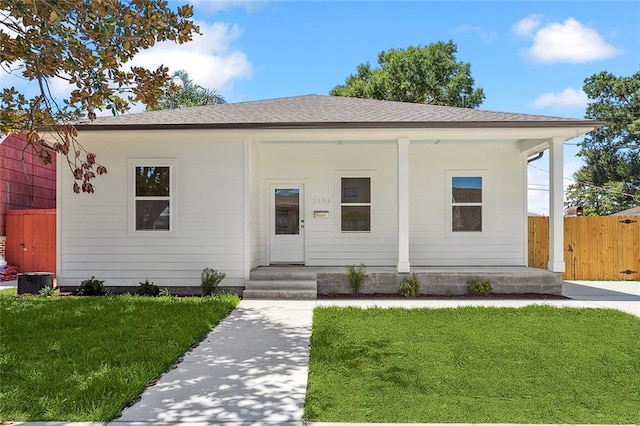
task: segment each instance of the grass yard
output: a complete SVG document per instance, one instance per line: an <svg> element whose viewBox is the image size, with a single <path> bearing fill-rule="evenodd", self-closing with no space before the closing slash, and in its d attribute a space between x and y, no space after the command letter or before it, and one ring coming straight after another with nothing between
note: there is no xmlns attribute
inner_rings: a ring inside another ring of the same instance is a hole
<svg viewBox="0 0 640 426"><path fill-rule="evenodd" d="M154 379L176 362L179 357L206 334L238 304L238 297L228 295L212 298L191 298L120 296L92 297L21 297L8 295L4 292L0 297L0 421L107 421L112 419Z"/></svg>
<svg viewBox="0 0 640 426"><path fill-rule="evenodd" d="M640 318L612 310L554 308L543 305L517 309L504 308L400 309L317 308L314 313L305 419L310 421L355 422L500 423L640 424Z"/></svg>
<svg viewBox="0 0 640 426"><path fill-rule="evenodd" d="M16 295L17 291L18 290L14 287L10 288L6 288L0 289L0 296L3 296Z"/></svg>

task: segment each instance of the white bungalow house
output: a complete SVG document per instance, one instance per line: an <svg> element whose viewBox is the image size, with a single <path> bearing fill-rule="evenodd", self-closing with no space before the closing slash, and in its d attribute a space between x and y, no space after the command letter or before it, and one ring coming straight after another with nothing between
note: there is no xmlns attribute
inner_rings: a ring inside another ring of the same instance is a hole
<svg viewBox="0 0 640 426"><path fill-rule="evenodd" d="M72 175L58 162L58 284L72 288L93 274L111 287L131 288L147 278L160 286L194 288L200 285L200 271L207 266L226 272L222 286L242 289L258 266L292 264L316 267L361 264L401 273L432 267L525 267L527 263L527 158L549 147L551 159L550 212L551 219L549 272L563 273L563 142L592 130L599 124L594 121L373 100L312 95L268 100L150 112L103 118L78 125L79 139L110 171L96 180L96 194L75 195L72 191Z"/></svg>

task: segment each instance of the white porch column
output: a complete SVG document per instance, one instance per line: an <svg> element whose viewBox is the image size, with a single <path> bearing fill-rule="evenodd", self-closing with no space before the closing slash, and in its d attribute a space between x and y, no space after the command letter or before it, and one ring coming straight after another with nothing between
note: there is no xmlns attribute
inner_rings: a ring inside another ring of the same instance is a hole
<svg viewBox="0 0 640 426"><path fill-rule="evenodd" d="M560 137L554 137L550 142L550 146L549 151L550 155L549 202L549 256L548 269L553 272L562 273L565 271L564 253L564 232L563 195L563 147L564 139Z"/></svg>
<svg viewBox="0 0 640 426"><path fill-rule="evenodd" d="M253 174L255 172L251 170L251 140L244 140L243 143L243 278L245 282L250 280L251 258L251 249L250 212L252 207L250 202L251 198L250 193L252 172Z"/></svg>
<svg viewBox="0 0 640 426"><path fill-rule="evenodd" d="M406 273L410 272L409 252L409 138L401 138L397 140L397 151L398 189L398 258L397 271L400 273Z"/></svg>

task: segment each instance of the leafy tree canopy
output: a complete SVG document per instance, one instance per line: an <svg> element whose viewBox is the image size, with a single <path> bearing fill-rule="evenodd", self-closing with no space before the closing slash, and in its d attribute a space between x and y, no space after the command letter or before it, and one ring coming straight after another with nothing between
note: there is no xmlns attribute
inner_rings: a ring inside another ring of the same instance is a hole
<svg viewBox="0 0 640 426"><path fill-rule="evenodd" d="M148 106L146 110L155 110L174 109L184 107L198 106L216 104L225 104L226 100L214 89L207 89L193 82L185 70L178 70L172 74L172 84L170 89L158 102L155 106Z"/></svg>
<svg viewBox="0 0 640 426"><path fill-rule="evenodd" d="M576 182L570 186L567 198L567 205L581 205L585 215L606 215L640 205L640 71L629 77L617 77L608 72L601 72L586 79L583 89L590 99L585 118L598 120L604 122L603 126L589 133L581 143L581 149L578 155L584 159L586 163L574 176Z"/></svg>
<svg viewBox="0 0 640 426"><path fill-rule="evenodd" d="M139 52L161 41L170 40L180 43L190 41L193 34L199 31L191 19L193 12L191 5L180 6L173 12L165 0L54 0L0 0L0 72L17 73L36 84L22 91L10 86L3 88L0 97L0 134L28 132L28 142L24 150L32 149L39 153L41 160L46 163L51 161L51 151L64 155L74 177L74 192L93 192L92 179L98 174L106 173L106 168L96 163L96 155L85 150L76 139L77 133L73 123L82 117L95 118L95 109L109 108L115 115L127 111L131 103L139 101L153 106L162 95L170 78L166 67L161 66L154 70L123 66ZM55 99L50 87L55 78L69 82L70 94L67 99Z"/></svg>
<svg viewBox="0 0 640 426"><path fill-rule="evenodd" d="M426 46L411 46L405 49L392 49L379 53L378 58L379 68L373 69L369 63L358 64L357 72L347 77L345 84L336 86L330 91L331 95L340 96L420 103L449 106L476 108L483 102L485 96L482 88L474 88L474 80L471 75L469 63L457 61L456 57L457 47L453 41L444 42L440 41Z"/></svg>

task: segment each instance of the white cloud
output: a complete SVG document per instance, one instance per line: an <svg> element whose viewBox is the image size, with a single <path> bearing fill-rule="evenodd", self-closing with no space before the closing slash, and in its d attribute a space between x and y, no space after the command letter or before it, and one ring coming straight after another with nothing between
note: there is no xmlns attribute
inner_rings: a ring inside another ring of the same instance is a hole
<svg viewBox="0 0 640 426"><path fill-rule="evenodd" d="M577 157L565 160L564 167L564 171L565 181L564 185L565 189L574 182L573 178L576 172L585 165L584 161Z"/></svg>
<svg viewBox="0 0 640 426"><path fill-rule="evenodd" d="M453 30L453 34L464 33L468 33L468 32L477 34L483 41L487 44L491 43L497 39L496 31L493 30L487 31L484 30L480 27L468 25L461 25Z"/></svg>
<svg viewBox="0 0 640 426"><path fill-rule="evenodd" d="M610 58L618 54L619 50L605 42L597 31L582 24L574 18L568 18L562 23L554 22L536 30L533 44L527 51L528 56L537 62L548 63L562 62L575 63L582 63ZM525 34L527 29L526 25L519 29ZM536 26L528 29L533 30Z"/></svg>
<svg viewBox="0 0 640 426"><path fill-rule="evenodd" d="M139 53L127 66L142 66L153 69L160 65L168 66L171 72L180 69L186 70L193 81L207 88L217 89L224 97L235 79L248 78L252 76L252 65L244 52L231 48L230 44L242 35L239 26L222 23L205 24L199 23L203 35L194 35L194 41L180 45L171 42L159 43L152 48ZM35 96L39 91L36 83L25 79L19 67L21 63L14 63L11 68L16 70L8 74L6 69L0 67L0 82L3 88L14 86L28 96ZM73 88L66 80L54 78L49 81L49 88L53 96L59 100L67 98ZM139 112L144 110L144 105L134 105L131 112ZM102 114L109 115L111 111L105 110Z"/></svg>
<svg viewBox="0 0 640 426"><path fill-rule="evenodd" d="M512 28L515 33L519 36L524 37L528 37L532 36L535 30L540 26L541 20L542 15L538 14L534 14L522 19L514 24Z"/></svg>
<svg viewBox="0 0 640 426"><path fill-rule="evenodd" d="M588 97L581 89L577 89L569 87L558 93L549 92L541 94L533 103L536 108L555 107L583 107L587 105L588 101Z"/></svg>
<svg viewBox="0 0 640 426"><path fill-rule="evenodd" d="M170 42L162 42L151 48L141 52L131 61L126 65L131 66L141 66L149 68L155 68L160 65L167 66L171 72L182 69L186 70L192 80L204 87L217 90L224 96L225 90L229 90L233 80L252 77L252 65L245 53L239 50L233 50L230 46L232 42L240 37L241 31L238 26L219 22L211 24L198 22L202 35L195 35L193 41L180 45Z"/></svg>

